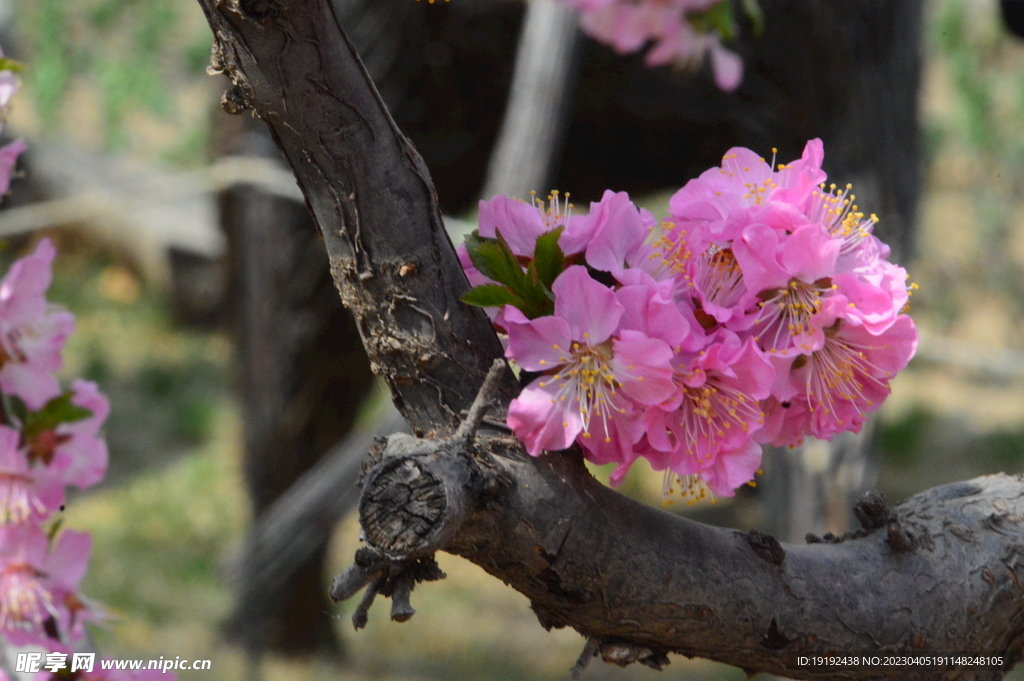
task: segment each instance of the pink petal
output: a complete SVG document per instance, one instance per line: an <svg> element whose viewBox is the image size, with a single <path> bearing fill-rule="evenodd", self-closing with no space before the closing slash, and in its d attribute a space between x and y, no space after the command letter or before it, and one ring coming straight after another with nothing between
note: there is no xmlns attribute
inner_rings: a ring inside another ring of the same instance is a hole
<svg viewBox="0 0 1024 681"><path fill-rule="evenodd" d="M825 228L819 225L809 224L798 228L788 237L782 241L779 256L779 263L791 276L810 283L835 274L835 266L841 245L841 241L832 237Z"/></svg>
<svg viewBox="0 0 1024 681"><path fill-rule="evenodd" d="M488 201L480 200L478 217L479 223L479 235L494 239L499 231L514 253L521 256L533 256L536 239L548 230L537 206L517 199L499 195Z"/></svg>
<svg viewBox="0 0 1024 681"><path fill-rule="evenodd" d="M586 261L593 268L614 273L624 268L627 261L631 261L647 236L648 232L637 208L630 200L627 193L606 190L600 202L591 204L591 217L594 222L593 235L586 250Z"/></svg>
<svg viewBox="0 0 1024 681"><path fill-rule="evenodd" d="M753 480L762 460L762 451L760 445L752 441L748 441L742 446L734 450L722 452L716 457L711 465L700 472L701 477L713 493L718 496L728 497L734 495L734 490L744 484Z"/></svg>
<svg viewBox="0 0 1024 681"><path fill-rule="evenodd" d="M69 530L64 530L53 547L45 565L45 571L51 584L68 592L74 592L78 590L78 584L84 576L87 568L91 551L92 540L88 533Z"/></svg>
<svg viewBox="0 0 1024 681"><path fill-rule="evenodd" d="M662 340L649 338L637 331L623 330L613 344L615 354L611 365L616 378L621 384L623 392L632 399L643 405L654 405L659 404L672 397L677 390L673 377L674 371L671 365L673 350Z"/></svg>
<svg viewBox="0 0 1024 681"><path fill-rule="evenodd" d="M715 81L719 88L727 92L732 92L739 86L743 76L743 63L739 55L721 46L717 38L709 48Z"/></svg>
<svg viewBox="0 0 1024 681"><path fill-rule="evenodd" d="M553 282L552 291L555 295L555 316L565 319L569 324L573 340L587 341L592 347L607 340L617 328L624 309L617 299L614 292L604 285L591 278L585 267L576 265L568 268Z"/></svg>
<svg viewBox="0 0 1024 681"><path fill-rule="evenodd" d="M766 225L756 224L746 228L741 238L736 240L733 245L733 253L742 270L748 292L752 297L763 291L778 288L787 284L791 276L777 261L776 256L779 240L778 232Z"/></svg>
<svg viewBox="0 0 1024 681"><path fill-rule="evenodd" d="M532 456L539 456L543 450L555 451L565 449L571 445L576 436L582 429L582 421L579 410L579 402L575 399L560 400L556 397L565 380L557 381L548 376L534 381L509 405L507 423L519 440L525 444L528 453Z"/></svg>
<svg viewBox="0 0 1024 681"><path fill-rule="evenodd" d="M571 339L569 323L560 317L554 316L547 316L529 320L515 307L507 306L504 310L504 324L508 332L508 348L505 355L514 360L527 371L543 371L552 370L567 360L567 353L571 351Z"/></svg>

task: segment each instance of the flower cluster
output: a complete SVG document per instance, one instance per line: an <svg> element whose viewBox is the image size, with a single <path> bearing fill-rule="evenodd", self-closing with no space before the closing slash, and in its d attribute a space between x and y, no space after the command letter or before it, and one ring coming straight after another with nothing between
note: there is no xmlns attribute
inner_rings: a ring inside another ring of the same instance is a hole
<svg viewBox="0 0 1024 681"><path fill-rule="evenodd" d="M66 485L83 488L99 481L105 473L108 449L98 432L109 410L108 402L92 382L76 381L71 391L63 392L53 372L60 369L62 348L74 325L72 314L51 308L44 295L50 284L55 249L49 240L42 240L31 254L15 262L0 283L0 516L0 632L9 643L16 646L66 644L84 636L83 623L100 615L77 594L77 585L85 572L91 544L87 534L64 530L53 540L48 527L50 518L63 507Z"/></svg>
<svg viewBox="0 0 1024 681"><path fill-rule="evenodd" d="M645 59L649 66L672 64L683 65L702 61L708 54L717 85L724 91L733 91L742 80L743 66L739 56L722 45L722 38L731 39L734 33L733 4L727 0L561 0L566 4L581 11L580 24L587 35L612 47L621 54L637 52L652 43ZM747 12L759 17L756 2L744 2Z"/></svg>
<svg viewBox="0 0 1024 681"><path fill-rule="evenodd" d="M737 487L752 480L761 462L761 444L796 445L807 434L828 440L841 431L857 431L889 393L889 379L906 366L916 349L917 331L905 311L910 293L905 270L886 260L890 250L871 233L877 218L862 214L848 190L825 184L822 142L812 139L799 160L775 166L747 149L730 149L721 164L689 182L670 199L670 216L659 223L648 211L636 208L625 193L606 192L586 216L571 215L571 205L553 193L549 207L500 196L480 204L480 227L459 250L462 263L474 287L462 300L490 309L496 327L507 336L507 354L525 373L529 382L509 408L508 424L533 456L579 444L593 463L618 463L611 480L615 485L639 456L666 473L666 496L677 483L687 496L731 495Z"/></svg>
<svg viewBox="0 0 1024 681"><path fill-rule="evenodd" d="M9 101L18 90L19 85L16 73L21 67L19 63L3 57L3 53L0 49L0 131L2 131ZM20 139L0 147L0 197L7 193L10 183L10 179L18 157L26 150L26 144Z"/></svg>
<svg viewBox="0 0 1024 681"><path fill-rule="evenodd" d="M41 648L52 653L70 653L86 635L84 624L103 619L102 610L79 593L79 584L86 571L92 542L86 533L60 529L56 514L63 509L67 485L85 489L101 480L107 468L108 451L100 429L110 410L108 401L91 381L77 380L69 391L63 391L54 373L62 366L62 349L75 324L71 313L53 308L44 297L51 281L55 248L48 239L43 239L32 253L16 261L0 282L0 639L10 646ZM95 679L114 679L105 671L96 671ZM40 679L51 679L47 672Z"/></svg>

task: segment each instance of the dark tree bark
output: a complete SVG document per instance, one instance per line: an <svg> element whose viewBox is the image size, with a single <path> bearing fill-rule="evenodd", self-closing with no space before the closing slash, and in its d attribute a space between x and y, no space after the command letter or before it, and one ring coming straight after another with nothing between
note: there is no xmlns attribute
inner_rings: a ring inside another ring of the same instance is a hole
<svg viewBox="0 0 1024 681"><path fill-rule="evenodd" d="M305 207L245 185L225 191L219 197L221 220L228 238L232 326L239 355L239 377L244 427L244 471L256 522L299 477L317 463L351 429L361 402L374 382L351 315L342 306L329 275L327 255ZM236 606L225 631L252 652L274 649L292 655L313 652L340 653L323 590L326 536L289 574L277 574L275 580L258 579L259 571L237 579ZM221 128L220 152L280 158L265 126L250 118L237 117Z"/></svg>
<svg viewBox="0 0 1024 681"><path fill-rule="evenodd" d="M667 651L707 657L748 669L805 678L999 679L1021 657L1024 644L1024 477L992 476L926 491L891 511L876 501L861 510L865 529L837 544L782 545L769 536L708 527L633 502L596 483L573 451L531 459L501 428L484 426L474 442L392 437L367 477L360 515L370 540L334 591L347 596L359 583L369 583L366 606L377 592L394 597L393 618L407 618L409 580L436 577L430 566L430 552L442 549L463 555L528 596L544 626L571 626L598 643L590 647L610 661L664 664ZM418 434L452 434L500 347L485 316L456 302L466 285L437 211L429 176L416 152L393 123L325 0L201 0L216 37L215 62L233 81L224 103L230 111L250 107L265 121L296 174L327 247L336 284L355 317L375 370L387 380L397 405ZM822 669L798 664L799 653L958 651L1003 655L997 668ZM504 405L516 389L508 371L496 394Z"/></svg>

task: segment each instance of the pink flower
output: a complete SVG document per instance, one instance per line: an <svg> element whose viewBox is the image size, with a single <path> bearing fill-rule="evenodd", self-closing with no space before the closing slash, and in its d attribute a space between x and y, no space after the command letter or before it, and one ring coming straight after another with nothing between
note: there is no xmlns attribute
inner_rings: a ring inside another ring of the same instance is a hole
<svg viewBox="0 0 1024 681"><path fill-rule="evenodd" d="M727 220L731 217L742 215L745 209L770 205L777 215L787 215L797 225L811 221L805 215L806 202L819 183L826 178L821 169L823 154L821 141L816 139L808 142L800 159L789 164L780 164L774 169L765 159L749 149L738 147L730 149L723 157L722 165L708 170L695 179L691 180L670 199L670 211L675 221L681 224L696 222L706 225L710 239L729 240L736 238L743 226L756 222L779 223L779 217L756 220L748 218L739 221L728 234L725 230Z"/></svg>
<svg viewBox="0 0 1024 681"><path fill-rule="evenodd" d="M509 245L513 253L519 256L533 257L537 237L560 227L565 228L558 243L566 254L581 252L572 248L572 235L586 218L571 215L572 206L568 201L569 195L561 196L557 190L548 195L549 204L546 208L540 199L534 199L533 203L501 195L479 202L479 233L482 237L495 238L499 232Z"/></svg>
<svg viewBox="0 0 1024 681"><path fill-rule="evenodd" d="M803 443L809 424L809 414L806 403L800 400L795 401L789 400L781 401L773 395L762 401L761 406L765 419L763 426L753 437L756 442L767 444L778 447L795 447ZM788 382L789 363L785 363L785 371L782 375L783 380Z"/></svg>
<svg viewBox="0 0 1024 681"><path fill-rule="evenodd" d="M82 622L95 617L79 599L77 593L78 585L86 569L91 541L87 534L66 530L61 533L52 549L47 535L35 524L0 525L0 630L14 646L44 643L50 639L43 626L51 617L59 630L67 638L64 642L78 640L83 634Z"/></svg>
<svg viewBox="0 0 1024 681"><path fill-rule="evenodd" d="M45 534L34 524L0 525L0 630L15 646L45 638L42 629L44 621L57 613L50 591L46 586L44 566L49 543Z"/></svg>
<svg viewBox="0 0 1024 681"><path fill-rule="evenodd" d="M725 91L733 91L742 79L742 62L736 54L722 47L718 34L698 32L686 15L707 10L720 0L581 0L562 0L567 4L581 9L581 27L591 37L612 47L621 54L636 52L652 41L653 44L645 59L648 65L655 66L673 63L685 65L703 60L706 54L710 54L716 84Z"/></svg>
<svg viewBox="0 0 1024 681"><path fill-rule="evenodd" d="M673 475L702 477L716 495L731 496L733 488L750 480L760 461L760 448L752 469L741 468L754 459L750 445L753 435L762 425L764 418L759 402L769 396L774 377L774 369L762 356L750 338L743 342L734 334L724 330L719 333L721 339L695 355L677 358L676 380L682 387L680 399L648 408L644 420L649 450L644 453L656 470L666 469L666 486L670 484ZM728 489L724 481L737 479L751 473Z"/></svg>
<svg viewBox="0 0 1024 681"><path fill-rule="evenodd" d="M758 300L759 311L756 318L756 338L762 348L771 353L789 354L811 352L823 342L809 320L820 310L823 299L835 293L830 277L834 272L840 246L839 240L831 237L820 225L808 224L797 228L791 235L785 236L765 224L748 226L732 248L741 269L750 295Z"/></svg>
<svg viewBox="0 0 1024 681"><path fill-rule="evenodd" d="M50 458L49 468L54 476L58 477L62 485L74 485L81 489L98 483L105 474L108 461L108 451L106 442L99 432L110 411L109 402L99 391L95 383L79 379L73 385L74 392L72 403L93 412L91 416L79 421L61 424L54 430L44 432L35 444L42 455Z"/></svg>
<svg viewBox="0 0 1024 681"><path fill-rule="evenodd" d="M47 473L44 465L31 465L25 452L19 448L20 433L12 428L0 425L0 525L42 521L61 506L64 499L63 486Z"/></svg>
<svg viewBox="0 0 1024 681"><path fill-rule="evenodd" d="M580 252L585 249L587 264L594 268L616 274L628 267L638 265L643 255L643 246L656 223L649 211L637 209L625 192L614 192L606 190L600 202L591 203L590 212L579 224L567 238L570 251Z"/></svg>
<svg viewBox="0 0 1024 681"><path fill-rule="evenodd" d="M851 324L844 318L847 308L844 297L838 296L826 301L820 314L813 319L814 326L820 329L823 341L820 347L810 354L794 358L788 368L788 392L776 395L782 401L805 402L808 414L807 433L822 439L831 439L836 433L848 430L858 433L867 414L878 409L890 392L889 380L907 365L916 350L917 332L912 320L901 314L887 330L876 336L862 325Z"/></svg>
<svg viewBox="0 0 1024 681"><path fill-rule="evenodd" d="M7 193L10 187L10 182L18 157L28 148L22 139L18 139L0 148L0 197ZM2 89L2 82L0 82L0 89Z"/></svg>
<svg viewBox="0 0 1024 681"><path fill-rule="evenodd" d="M53 547L45 565L47 580L53 600L58 606L58 630L64 634L69 641L77 641L85 636L84 624L88 622L100 622L107 618L106 613L98 606L82 598L78 591L78 586L86 571L90 557L92 541L87 533L64 530Z"/></svg>
<svg viewBox="0 0 1024 681"><path fill-rule="evenodd" d="M0 283L0 390L20 396L31 410L38 410L50 399L60 393L60 387L54 374L62 365L62 349L74 326L74 316L67 312L50 310L44 294L51 283L51 266L56 252L49 239L42 239L33 253L16 261Z"/></svg>
<svg viewBox="0 0 1024 681"><path fill-rule="evenodd" d="M543 451L567 448L577 437L596 457L616 459L642 435L632 403L655 404L667 399L675 390L670 362L672 350L663 340L649 337L639 331L623 330L613 338L625 310L613 291L592 279L583 266L571 266L557 278L552 287L555 297L555 315L529 320L515 308L505 307L505 321L510 334L507 356L515 360L523 369L546 374L532 382L509 407L508 423L534 457Z"/></svg>
<svg viewBox="0 0 1024 681"><path fill-rule="evenodd" d="M14 72L8 70L0 71L0 114L7 105L9 101L18 90L18 79ZM0 48L0 57L3 57L3 52Z"/></svg>

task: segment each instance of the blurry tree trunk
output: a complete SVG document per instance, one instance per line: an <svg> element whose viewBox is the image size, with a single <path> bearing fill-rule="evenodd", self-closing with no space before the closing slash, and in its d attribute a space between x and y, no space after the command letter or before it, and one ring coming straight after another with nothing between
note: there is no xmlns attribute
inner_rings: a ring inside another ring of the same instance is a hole
<svg viewBox="0 0 1024 681"><path fill-rule="evenodd" d="M306 208L302 204L265 194L253 187L241 186L220 195L221 220L229 241L230 278L233 324L239 357L239 385L242 401L245 451L244 471L254 513L257 518L351 429L359 407L373 380L367 359L351 316L342 306L330 276L326 252ZM271 649L291 654L339 651L324 595L326 540L294 572L269 585L246 575L237 581L236 608L228 624L228 634L252 651ZM224 127L220 152L280 158L264 125L249 116L221 118Z"/></svg>
<svg viewBox="0 0 1024 681"><path fill-rule="evenodd" d="M553 0L532 0L528 5L517 49L513 79L503 120L488 166L482 197L486 200L499 193L526 198L533 189L543 197L549 190L564 144L564 130L570 114L580 63L579 48L582 38L578 25L578 13Z"/></svg>
<svg viewBox="0 0 1024 681"><path fill-rule="evenodd" d="M920 46L922 0L865 0L837 5L796 0L767 0L764 4L769 29L763 40L753 43L762 57L753 65L758 72L752 84L770 100L790 99L794 128L807 127L807 137L820 134L825 142L827 172L839 185L852 184L856 202L866 214L877 213L882 219L875 232L893 248L893 260L904 264L912 255L920 180L917 103L921 69ZM842 533L856 526L850 510L855 499L876 484L879 463L871 418L861 434L843 433L829 443L810 439L797 449L767 449L765 467L766 529L789 541L802 541L807 533ZM788 54L784 46L793 44L799 35L812 49Z"/></svg>

